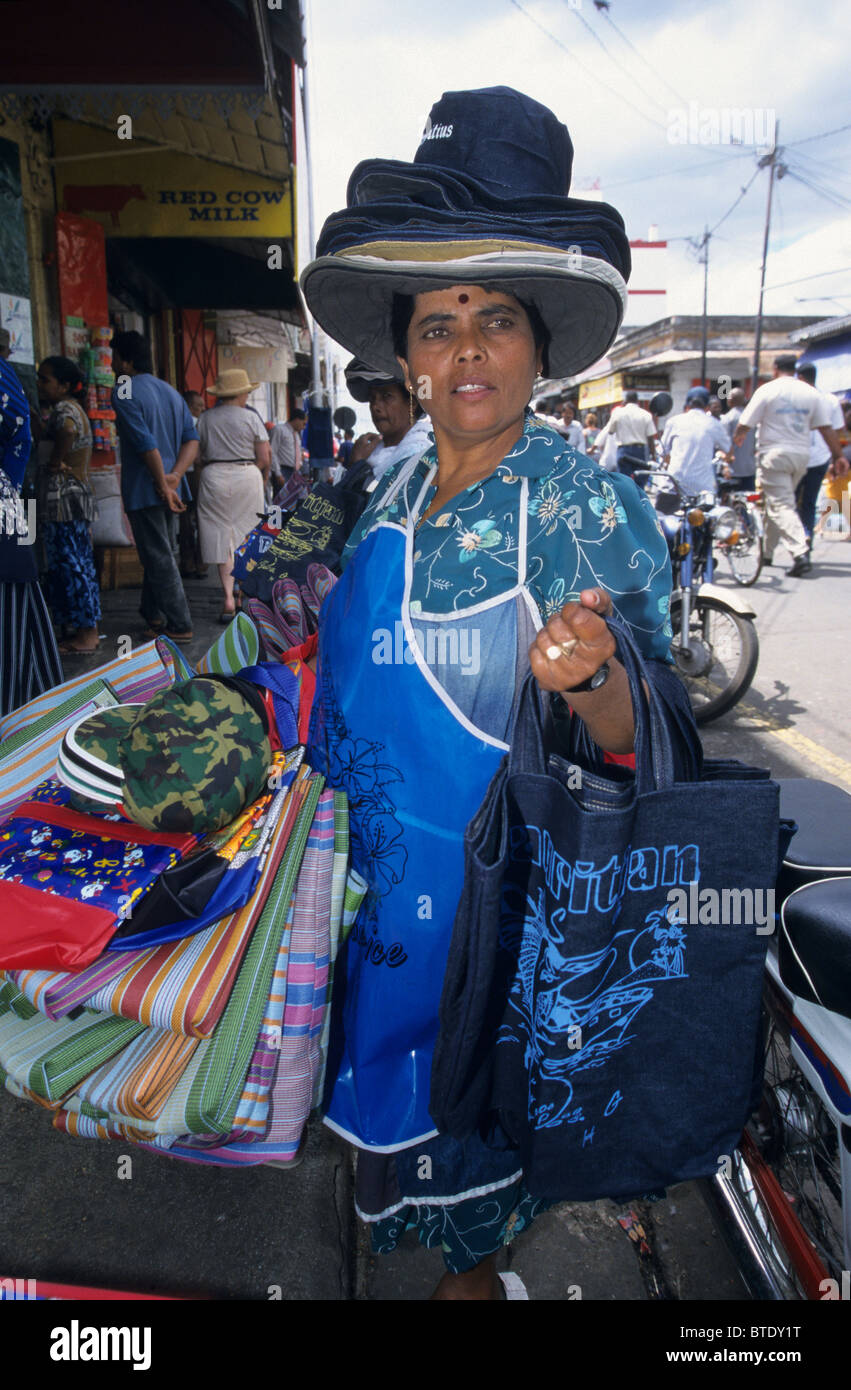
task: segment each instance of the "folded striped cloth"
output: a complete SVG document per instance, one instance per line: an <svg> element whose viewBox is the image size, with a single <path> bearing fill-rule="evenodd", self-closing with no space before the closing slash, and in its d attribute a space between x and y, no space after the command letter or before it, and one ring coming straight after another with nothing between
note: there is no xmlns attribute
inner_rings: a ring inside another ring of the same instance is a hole
<svg viewBox="0 0 851 1390"><path fill-rule="evenodd" d="M98 1110L106 1106L117 1116L129 1120L156 1120L198 1047L198 1040L179 1036L165 1029L148 1028L108 1063L92 1072L78 1087L77 1096Z"/></svg>
<svg viewBox="0 0 851 1390"><path fill-rule="evenodd" d="M266 1006L286 915L323 783L322 778L303 769L290 794L302 798L297 818L285 844L280 846L273 882L227 1006L212 1039L206 1065L200 1071L188 1103L186 1132L227 1134L233 1129L236 1112L257 1040Z"/></svg>
<svg viewBox="0 0 851 1390"><path fill-rule="evenodd" d="M143 1138L197 1134L222 1138L231 1128L257 1038L282 932L281 898L289 899L323 780L302 769L290 793L298 805L294 822L282 817L263 872L261 885L251 906L253 933L219 1024L211 1038L200 1040L196 1048L166 1052L156 1049L161 1030L146 1030L134 1055L117 1057L95 1077L91 1077L65 1108L89 1116L108 1126L133 1121ZM165 1056L170 1068L167 1085L162 1081L159 1070ZM148 1086L156 1098L156 1111L148 1097ZM154 1122L148 1131L144 1121ZM131 1137L121 1130L120 1137Z"/></svg>
<svg viewBox="0 0 851 1390"><path fill-rule="evenodd" d="M138 1115L132 1120L112 1109L111 1102L118 1099L118 1087L108 1090L105 1071L101 1079L103 1084L99 1090L99 1103L94 1105L77 1093L66 1097L54 1117L54 1127L67 1132L75 1132L67 1123L68 1117L87 1121L92 1120L115 1133L89 1137L109 1137L147 1143L155 1143L157 1147L167 1147L176 1141L178 1135L185 1132L187 1100L211 1044L208 1040L199 1040L196 1045L193 1055L186 1061L182 1072L173 1083L172 1088L152 1119ZM151 1030L146 1030L145 1038L149 1039Z"/></svg>
<svg viewBox="0 0 851 1390"><path fill-rule="evenodd" d="M235 674L244 667L256 664L259 659L260 643L256 627L246 614L239 612L222 635L199 662L195 674Z"/></svg>
<svg viewBox="0 0 851 1390"><path fill-rule="evenodd" d="M236 1117L236 1125L258 1133L257 1139L229 1137L222 1145L183 1138L171 1145L170 1154L187 1161L225 1166L243 1166L291 1159L298 1149L307 1119L321 1089L324 1072L329 969L339 936L348 854L348 811L344 794L328 790L320 798L301 869L291 911L292 929L286 947L286 975L283 979L283 945L278 959L276 977L264 1023L268 1041L281 1018L271 1090L268 1085L268 1055L262 1045L256 1051ZM286 988L283 1000L277 997L280 986Z"/></svg>
<svg viewBox="0 0 851 1390"><path fill-rule="evenodd" d="M143 1025L115 1017L108 1017L85 1009L79 1018L54 1022L36 1014L27 1019L20 1018L13 1005L0 1018L0 1066L14 1080L45 1100L57 1101L77 1087L83 1078L122 1049L143 1031Z"/></svg>

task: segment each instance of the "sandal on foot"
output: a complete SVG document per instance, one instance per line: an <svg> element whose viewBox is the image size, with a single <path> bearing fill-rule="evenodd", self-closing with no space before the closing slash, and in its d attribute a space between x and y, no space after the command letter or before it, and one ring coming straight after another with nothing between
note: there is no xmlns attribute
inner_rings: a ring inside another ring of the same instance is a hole
<svg viewBox="0 0 851 1390"><path fill-rule="evenodd" d="M160 635L179 645L189 645L194 639L194 635L193 631L189 631L178 633L165 629Z"/></svg>

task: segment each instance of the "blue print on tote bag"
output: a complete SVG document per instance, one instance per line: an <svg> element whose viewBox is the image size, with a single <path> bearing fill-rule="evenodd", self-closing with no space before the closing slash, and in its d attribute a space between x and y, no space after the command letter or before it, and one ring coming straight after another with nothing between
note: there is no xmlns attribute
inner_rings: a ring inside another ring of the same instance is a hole
<svg viewBox="0 0 851 1390"><path fill-rule="evenodd" d="M732 762L701 764L696 730L677 730L694 741L691 759L675 758L671 721L626 627L610 622L630 684L635 720L635 777L621 769L578 768L556 754L546 755L541 699L531 674L522 689L509 750L465 834L465 875L445 975L431 1084L431 1112L439 1128L460 1140L477 1131L497 1145L507 1140L521 1152L526 1187L534 1198L577 1200L631 1197L716 1171L720 1158L735 1148L750 1110L767 934L752 922L708 922L693 909L699 890L766 892L775 884L779 836L779 790L765 772ZM692 768L691 781L674 781L674 766Z"/></svg>

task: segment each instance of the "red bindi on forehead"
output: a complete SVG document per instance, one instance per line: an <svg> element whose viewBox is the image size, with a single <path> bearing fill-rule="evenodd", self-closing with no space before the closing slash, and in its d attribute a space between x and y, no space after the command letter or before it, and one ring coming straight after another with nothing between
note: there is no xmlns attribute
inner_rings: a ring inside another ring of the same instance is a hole
<svg viewBox="0 0 851 1390"><path fill-rule="evenodd" d="M465 293L460 293L457 301L461 304L466 304L469 300L469 295Z"/></svg>

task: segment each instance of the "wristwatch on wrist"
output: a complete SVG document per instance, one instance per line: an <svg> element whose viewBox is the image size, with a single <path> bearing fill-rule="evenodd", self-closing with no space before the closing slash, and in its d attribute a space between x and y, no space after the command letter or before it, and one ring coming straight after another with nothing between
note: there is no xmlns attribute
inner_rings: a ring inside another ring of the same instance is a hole
<svg viewBox="0 0 851 1390"><path fill-rule="evenodd" d="M608 662L604 662L599 669L583 682L561 693L562 699L567 699L575 693L586 693L595 691L601 688L609 678L610 670Z"/></svg>

